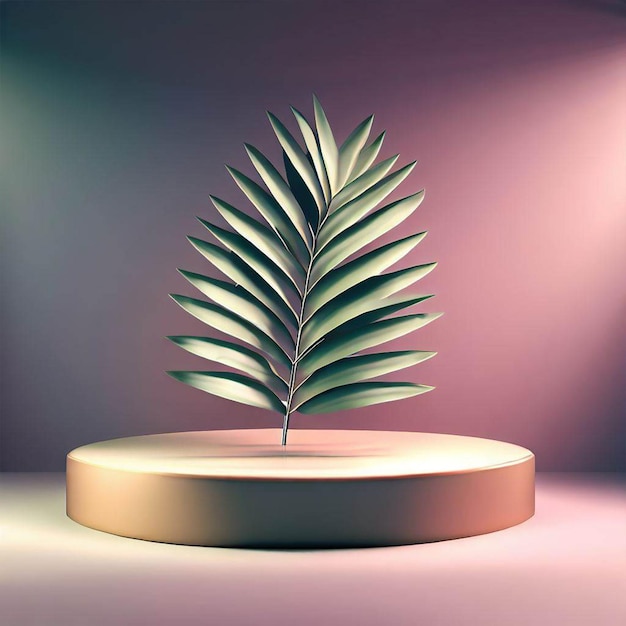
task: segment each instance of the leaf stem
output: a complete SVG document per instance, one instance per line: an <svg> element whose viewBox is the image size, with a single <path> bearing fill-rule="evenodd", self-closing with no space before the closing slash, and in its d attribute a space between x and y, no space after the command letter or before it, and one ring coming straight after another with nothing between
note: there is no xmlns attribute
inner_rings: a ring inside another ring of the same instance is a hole
<svg viewBox="0 0 626 626"><path fill-rule="evenodd" d="M298 321L298 327L295 345L294 359L292 364L288 386L288 396L286 404L282 433L281 445L285 446L287 441L287 434L292 403L295 390L296 375L297 371L299 350L302 331L302 324L311 270L313 263L312 255L306 273L304 289ZM317 239L317 232L313 244L314 246Z"/></svg>
<svg viewBox="0 0 626 626"><path fill-rule="evenodd" d="M285 446L287 442L287 435L290 417L292 410L293 397L296 390L296 377L298 364L301 357L299 353L302 332L306 298L309 292L309 284L313 265L315 258L315 250L319 234L328 216L328 208L326 208L326 213L320 221L313 237L311 254L306 273L305 281L298 320L298 326L297 335L295 343L295 350L291 368L288 386L288 394L285 409L282 432L281 445Z"/></svg>

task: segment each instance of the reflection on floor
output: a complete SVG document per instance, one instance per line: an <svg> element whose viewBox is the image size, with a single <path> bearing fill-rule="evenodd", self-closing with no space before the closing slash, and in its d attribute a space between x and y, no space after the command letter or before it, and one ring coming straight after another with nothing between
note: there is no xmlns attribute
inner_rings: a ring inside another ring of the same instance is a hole
<svg viewBox="0 0 626 626"><path fill-rule="evenodd" d="M240 625L398 625L615 626L626 624L626 476L603 474L540 474L537 478L537 515L531 520L514 528L483 536L433 544L358 550L308 551L262 551L201 548L150 543L108 535L79 526L64 516L64 474L1 474L0 479L0 622L4 626L39 626Z"/></svg>

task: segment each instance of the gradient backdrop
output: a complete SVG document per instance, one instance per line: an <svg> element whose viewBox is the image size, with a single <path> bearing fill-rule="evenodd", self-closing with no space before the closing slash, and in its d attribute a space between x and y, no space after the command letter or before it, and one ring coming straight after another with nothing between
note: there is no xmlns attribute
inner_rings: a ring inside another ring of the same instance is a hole
<svg viewBox="0 0 626 626"><path fill-rule="evenodd" d="M340 140L369 113L376 113L374 131L388 130L383 156L401 152L401 162L421 161L400 192L427 189L424 205L389 238L425 229L430 233L407 262L440 262L419 288L438 294L423 310L445 310L445 317L396 345L439 351L438 357L409 371L408 379L438 387L434 392L406 401L326 416L295 416L292 426L440 431L502 439L529 447L536 453L539 470L626 470L626 271L626 13L622 2L606 0L301 2L2 2L2 317L2 469L13 471L63 470L65 454L73 447L104 438L177 430L280 426L278 416L209 396L167 378L165 369L201 369L205 364L162 339L167 334L202 334L206 329L167 298L168 292L194 293L175 267L207 273L207 265L185 240L185 234L209 237L193 216L218 219L207 198L210 192L245 207L222 163L252 171L241 143L248 141L275 156L275 141L263 110L269 109L290 123L289 103L311 114L311 93L318 93Z"/></svg>

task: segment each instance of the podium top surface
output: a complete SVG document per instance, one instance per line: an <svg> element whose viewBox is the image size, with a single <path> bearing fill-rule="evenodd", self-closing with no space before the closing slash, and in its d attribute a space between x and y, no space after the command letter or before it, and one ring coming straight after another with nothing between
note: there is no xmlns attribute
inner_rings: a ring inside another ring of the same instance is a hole
<svg viewBox="0 0 626 626"><path fill-rule="evenodd" d="M280 446L280 428L181 432L150 435L109 440L78 447L67 455L70 461L124 471L179 476L233 480L347 480L443 475L485 470L530 461L534 456L529 450L514 444L487 439L446 434L411 432L356 430L318 430L290 429L286 446Z"/></svg>

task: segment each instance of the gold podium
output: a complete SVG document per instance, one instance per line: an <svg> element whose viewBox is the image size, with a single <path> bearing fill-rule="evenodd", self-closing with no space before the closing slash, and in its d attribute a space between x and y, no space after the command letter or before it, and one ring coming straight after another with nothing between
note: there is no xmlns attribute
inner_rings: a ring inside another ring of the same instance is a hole
<svg viewBox="0 0 626 626"><path fill-rule="evenodd" d="M290 548L385 546L446 540L497 531L523 522L534 514L534 454L520 446L488 439L442 434L382 431L334 430L290 430L288 446L280 446L280 429L255 429L169 433L110 440L79 447L67 455L67 515L76 522L95 529L132 538L171 543L208 546Z"/></svg>

